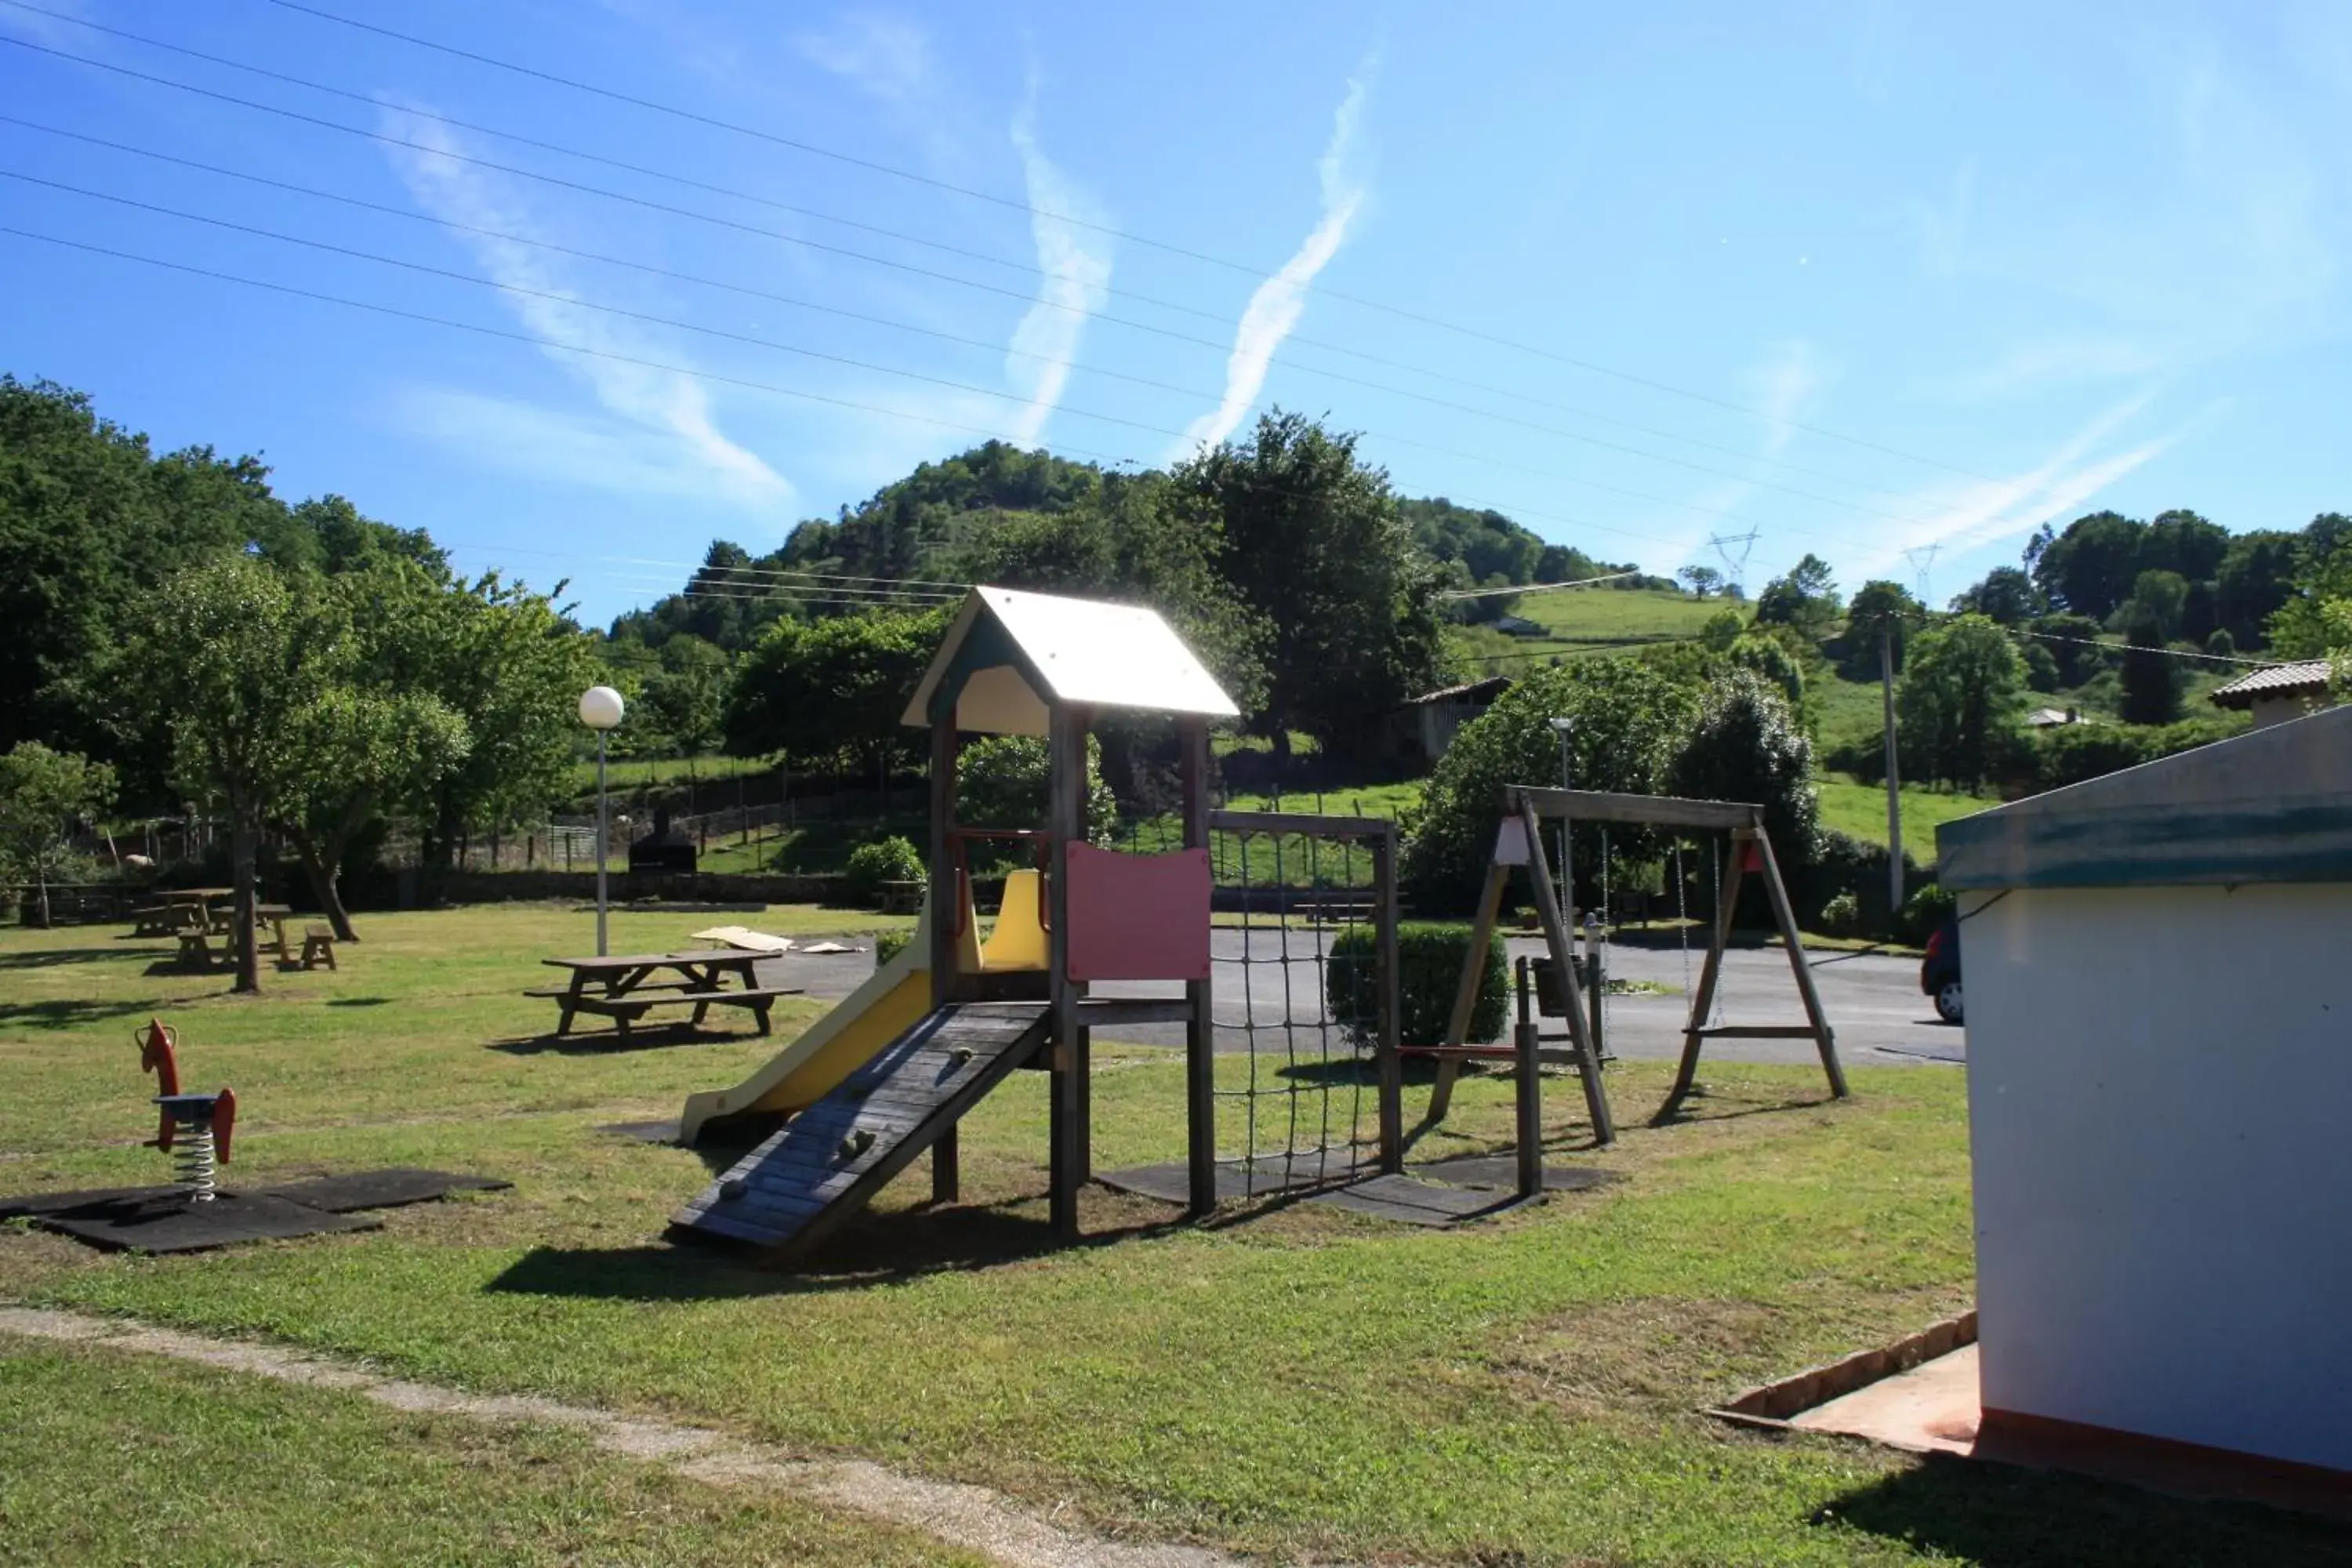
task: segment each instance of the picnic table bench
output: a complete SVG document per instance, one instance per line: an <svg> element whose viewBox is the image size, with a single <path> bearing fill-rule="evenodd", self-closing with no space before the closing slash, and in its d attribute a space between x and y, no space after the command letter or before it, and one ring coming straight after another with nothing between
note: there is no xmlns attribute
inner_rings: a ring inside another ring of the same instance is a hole
<svg viewBox="0 0 2352 1568"><path fill-rule="evenodd" d="M185 921L173 930L180 943L179 962L196 967L209 967L216 961L211 940L216 937L226 939L233 934L233 911L227 922L216 923L208 918ZM256 939L256 953L273 953L281 963L290 958L286 926L293 912L289 906L258 903L255 909L257 928L267 925L272 928L272 936ZM226 958L233 954L234 947L225 940L218 957ZM207 906L183 902L181 910L200 911Z"/></svg>
<svg viewBox="0 0 2352 1568"><path fill-rule="evenodd" d="M157 889L152 895L154 901L132 910L135 937L178 936L185 927L194 924L209 931L215 922L211 907L216 901L233 898L233 889ZM226 933L225 922L220 933Z"/></svg>
<svg viewBox="0 0 2352 1568"><path fill-rule="evenodd" d="M570 982L562 987L529 991L526 995L557 1001L561 1011L557 1036L568 1034L576 1014L583 1012L612 1017L620 1038L628 1039L632 1025L656 1007L692 1005L691 1025L699 1026L712 1005L750 1007L763 1036L771 1031L770 1010L775 998L803 994L800 987L761 987L753 969L760 954L735 949L711 949L672 953L543 959L545 965L570 970ZM741 982L730 989L730 978Z"/></svg>
<svg viewBox="0 0 2352 1568"><path fill-rule="evenodd" d="M916 913L919 911L927 886L922 880L886 880L880 884L880 912L887 914L898 913Z"/></svg>

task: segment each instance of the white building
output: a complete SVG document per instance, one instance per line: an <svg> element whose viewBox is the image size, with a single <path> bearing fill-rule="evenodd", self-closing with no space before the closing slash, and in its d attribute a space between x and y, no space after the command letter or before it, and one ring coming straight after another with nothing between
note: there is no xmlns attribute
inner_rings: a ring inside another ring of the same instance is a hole
<svg viewBox="0 0 2352 1568"><path fill-rule="evenodd" d="M2157 1446L2182 1459L2342 1488L2352 1481L2352 709L2336 709L1947 824L1939 830L1939 879L1958 894L1966 968L1984 1435Z"/></svg>

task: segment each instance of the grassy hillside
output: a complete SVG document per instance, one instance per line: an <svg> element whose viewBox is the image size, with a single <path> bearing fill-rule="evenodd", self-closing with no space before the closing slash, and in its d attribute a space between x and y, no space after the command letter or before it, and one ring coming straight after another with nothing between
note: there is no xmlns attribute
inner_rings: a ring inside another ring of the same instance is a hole
<svg viewBox="0 0 2352 1568"><path fill-rule="evenodd" d="M1620 590L1591 588L1526 595L1511 613L1549 629L1545 637L1516 637L1486 626L1462 627L1454 635L1464 663L1480 673L1509 673L1552 655L1575 656L1622 645L1671 641L1694 636L1727 602L1664 590Z"/></svg>

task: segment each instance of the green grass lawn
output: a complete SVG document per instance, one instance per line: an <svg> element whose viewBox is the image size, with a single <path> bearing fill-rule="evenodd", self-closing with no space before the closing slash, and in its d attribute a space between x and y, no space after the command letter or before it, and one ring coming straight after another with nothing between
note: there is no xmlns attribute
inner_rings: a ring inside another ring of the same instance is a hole
<svg viewBox="0 0 2352 1568"><path fill-rule="evenodd" d="M233 998L221 980L148 972L166 950L98 929L0 932L0 1187L19 1190L153 1181L162 1174L130 1030L152 1012L178 1025L188 1079L239 1091L238 1182L400 1163L503 1175L514 1191L384 1213L383 1230L169 1260L101 1256L17 1226L0 1231L0 1295L301 1345L476 1390L529 1392L698 1421L813 1454L849 1454L994 1487L1094 1527L1284 1556L1608 1563L2321 1563L2343 1540L2283 1517L2179 1503L2086 1482L1926 1463L1840 1440L1733 1431L1695 1413L1746 1384L1897 1336L1968 1305L1972 1286L1962 1079L1941 1069L1853 1068L1854 1102L1821 1104L1818 1074L1797 1068L1712 1067L1694 1121L1646 1128L1667 1069L1628 1062L1610 1079L1625 1137L1598 1161L1627 1179L1457 1233L1424 1233L1307 1206L1262 1203L1190 1226L1164 1206L1091 1189L1081 1205L1088 1245L1057 1250L1045 1233L1044 1076L1018 1073L966 1121L963 1205L929 1212L919 1169L803 1272L776 1272L665 1241L666 1216L709 1177L698 1155L597 1131L602 1123L674 1115L686 1091L728 1084L775 1048L741 1028L687 1043L550 1042L541 956L588 947L588 919L567 908L505 907L366 918L340 973L271 976L268 995ZM412 1557L466 1557L477 1544L562 1539L584 1556L630 1556L626 1501L535 1537L532 1443L486 1444L445 1491L462 1518L411 1527ZM52 1530L131 1527L58 1519L58 1497L102 1489L131 1440L71 1389L90 1372L4 1352L11 1378L68 1392L0 1480ZM380 1487L425 1487L442 1437L383 1447L353 1436L376 1419L306 1393L267 1425L293 1474L254 1479L257 1510L294 1508L292 1487L366 1488L371 1466L415 1468ZM1094 1133L1098 1167L1181 1155L1182 1076L1175 1052L1098 1044ZM1510 1082L1475 1075L1417 1154L1506 1147ZM674 946L711 916L616 914L615 951ZM1574 1086L1548 1082L1548 1124L1566 1150L1583 1142ZM43 1561L175 1554L92 1532ZM173 1399L153 1440L202 1450L207 1418ZM780 1551L750 1518L705 1560ZM12 1501L0 1554L24 1548ZM781 1006L780 1035L820 1009ZM1242 1087L1248 1063L1224 1059L1223 1087Z"/></svg>
<svg viewBox="0 0 2352 1568"><path fill-rule="evenodd" d="M826 1565L977 1563L982 1561L915 1535L751 1489L719 1491L656 1468L599 1455L580 1434L552 1427L492 1428L462 1418L383 1410L354 1394L278 1384L117 1352L22 1343L0 1334L0 1563L147 1563L182 1564L433 1563L695 1564L745 1560Z"/></svg>
<svg viewBox="0 0 2352 1568"><path fill-rule="evenodd" d="M1816 783L1822 826L1867 843L1884 845L1887 842L1885 795L1883 784L1864 784L1844 774L1822 774ZM1999 798L1906 785L1898 790L1906 850L1911 858L1926 866L1935 859L1935 828L1940 824L1999 805Z"/></svg>
<svg viewBox="0 0 2352 1568"><path fill-rule="evenodd" d="M1513 673L1551 654L1570 657L1621 644L1667 641L1694 636L1728 602L1661 590L1622 590L1596 587L1523 595L1510 614L1547 627L1549 637L1512 637L1487 626L1462 626L1448 633L1459 661L1484 673ZM1732 605L1746 615L1748 606Z"/></svg>

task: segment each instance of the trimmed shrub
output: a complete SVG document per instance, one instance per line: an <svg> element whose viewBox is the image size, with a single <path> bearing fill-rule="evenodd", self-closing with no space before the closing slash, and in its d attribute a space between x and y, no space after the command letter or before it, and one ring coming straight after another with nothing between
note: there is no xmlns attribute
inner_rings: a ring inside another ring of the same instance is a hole
<svg viewBox="0 0 2352 1568"><path fill-rule="evenodd" d="M921 881L928 872L923 858L913 844L904 837L894 837L860 845L849 855L845 868L845 881L852 896L862 902L876 902L885 883L892 881Z"/></svg>
<svg viewBox="0 0 2352 1568"><path fill-rule="evenodd" d="M1461 922L1405 921L1399 926L1400 1041L1407 1046L1442 1045L1474 930ZM1360 1044L1370 1045L1378 1026L1378 958L1376 928L1367 925L1348 928L1334 940L1327 963L1328 1002L1334 1019ZM1502 1035L1507 1019L1508 990L1504 945L1498 935L1490 945L1469 1028L1469 1041L1482 1043Z"/></svg>
<svg viewBox="0 0 2352 1568"><path fill-rule="evenodd" d="M1954 912L1956 902L1954 894L1938 885L1930 884L1920 888L1906 900L1897 923L1897 934L1903 941L1920 945Z"/></svg>
<svg viewBox="0 0 2352 1568"><path fill-rule="evenodd" d="M1861 917L1859 901L1854 891L1846 891L1833 895L1823 906L1819 918L1820 928L1827 934L1843 937L1854 935L1860 928Z"/></svg>

